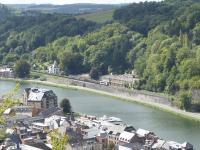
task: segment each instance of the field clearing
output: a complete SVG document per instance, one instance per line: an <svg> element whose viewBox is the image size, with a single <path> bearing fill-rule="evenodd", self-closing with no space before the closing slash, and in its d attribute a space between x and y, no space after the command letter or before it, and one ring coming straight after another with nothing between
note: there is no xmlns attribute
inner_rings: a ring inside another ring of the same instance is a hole
<svg viewBox="0 0 200 150"><path fill-rule="evenodd" d="M107 21L111 21L113 18L114 9L112 10L105 11L92 13L88 14L85 14L77 16L75 17L78 19L83 18L87 20L93 21L99 23L103 23Z"/></svg>

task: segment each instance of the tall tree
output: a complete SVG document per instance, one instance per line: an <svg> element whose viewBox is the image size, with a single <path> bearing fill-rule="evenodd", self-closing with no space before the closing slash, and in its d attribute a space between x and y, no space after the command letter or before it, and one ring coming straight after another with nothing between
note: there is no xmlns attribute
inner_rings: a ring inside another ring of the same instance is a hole
<svg viewBox="0 0 200 150"><path fill-rule="evenodd" d="M60 133L59 130L54 130L52 131L51 131L49 135L50 135L52 147L52 150L65 150L65 146L69 140L69 137L64 133Z"/></svg>
<svg viewBox="0 0 200 150"><path fill-rule="evenodd" d="M31 66L28 62L23 60L18 60L20 61L17 61L14 67L14 71L16 76L20 78L22 78L29 77L30 73Z"/></svg>
<svg viewBox="0 0 200 150"><path fill-rule="evenodd" d="M65 98L61 101L60 106L63 110L64 113L67 114L72 112L72 109L69 99Z"/></svg>

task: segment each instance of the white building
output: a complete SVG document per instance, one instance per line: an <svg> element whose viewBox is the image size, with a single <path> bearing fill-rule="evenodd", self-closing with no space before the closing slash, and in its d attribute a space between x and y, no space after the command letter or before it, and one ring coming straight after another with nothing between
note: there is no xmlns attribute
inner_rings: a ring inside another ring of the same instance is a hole
<svg viewBox="0 0 200 150"><path fill-rule="evenodd" d="M95 139L98 134L99 134L100 131L101 130L95 127L92 128L87 129L83 129L82 131L83 139L86 140Z"/></svg>
<svg viewBox="0 0 200 150"><path fill-rule="evenodd" d="M56 75L60 74L60 67L59 69L58 65L56 61L54 61L53 65L49 66L48 69L48 73L51 74L58 74Z"/></svg>
<svg viewBox="0 0 200 150"><path fill-rule="evenodd" d="M35 131L44 131L45 129L52 130L57 129L63 126L66 128L69 126L70 126L68 122L66 121L66 117L59 116L55 115L52 116L47 118L46 117L43 123L40 122L32 123L32 129Z"/></svg>
<svg viewBox="0 0 200 150"><path fill-rule="evenodd" d="M135 134L136 133L133 133L124 131L120 134L119 139L119 141L122 142L127 143L131 143L133 138L134 138Z"/></svg>
<svg viewBox="0 0 200 150"><path fill-rule="evenodd" d="M143 147L141 143L141 141L137 134L134 132L130 132L124 131L120 134L119 141L119 150L134 150L143 149Z"/></svg>
<svg viewBox="0 0 200 150"><path fill-rule="evenodd" d="M149 133L150 135L150 131L149 131L142 129L139 128L136 132L137 133L139 137L146 137Z"/></svg>
<svg viewBox="0 0 200 150"><path fill-rule="evenodd" d="M0 77L13 78L14 77L14 73L12 69L10 68L0 68Z"/></svg>

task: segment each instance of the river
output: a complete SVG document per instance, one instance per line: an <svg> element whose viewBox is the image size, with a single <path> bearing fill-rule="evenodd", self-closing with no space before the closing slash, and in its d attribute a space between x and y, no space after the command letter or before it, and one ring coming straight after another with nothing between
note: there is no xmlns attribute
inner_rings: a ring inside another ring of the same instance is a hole
<svg viewBox="0 0 200 150"><path fill-rule="evenodd" d="M143 128L154 132L160 137L167 140L173 140L182 143L185 141L192 143L195 147L196 150L200 150L200 123L199 123L175 116L173 114L165 112L145 106L137 103L124 101L109 97L84 91L54 87L30 83L22 83L20 91L20 96L22 93L24 88L29 87L35 87L52 89L56 93L58 97L59 101L64 98L69 98L74 111L87 114L99 116L107 115L110 116L115 116L121 118L125 122L130 125L132 125L136 128ZM4 94L10 90L17 84L13 81L0 81L0 95Z"/></svg>

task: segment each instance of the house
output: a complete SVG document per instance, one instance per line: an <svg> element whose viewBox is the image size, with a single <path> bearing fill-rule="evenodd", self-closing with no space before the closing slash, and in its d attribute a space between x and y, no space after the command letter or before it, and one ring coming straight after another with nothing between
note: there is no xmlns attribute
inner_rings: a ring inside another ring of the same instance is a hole
<svg viewBox="0 0 200 150"><path fill-rule="evenodd" d="M42 116L45 118L55 115L63 116L63 110L60 108L56 107L53 107L49 108L40 112L40 113L37 115Z"/></svg>
<svg viewBox="0 0 200 150"><path fill-rule="evenodd" d="M54 61L53 65L49 66L48 69L48 73L51 74L59 75L60 73L60 68L58 66L57 61Z"/></svg>
<svg viewBox="0 0 200 150"><path fill-rule="evenodd" d="M87 129L83 129L82 131L83 139L85 140L96 139L97 134L99 133L99 129L95 127Z"/></svg>
<svg viewBox="0 0 200 150"><path fill-rule="evenodd" d="M30 125L34 122L43 122L44 120L44 118L40 116L36 117L32 117L24 115L17 115L12 117L6 118L6 127L10 128L8 127L13 127L16 123L21 122L22 122L27 125Z"/></svg>
<svg viewBox="0 0 200 150"><path fill-rule="evenodd" d="M145 130L140 128L135 132L137 133L139 137L147 139L151 138L155 136L156 137L154 133L147 130Z"/></svg>
<svg viewBox="0 0 200 150"><path fill-rule="evenodd" d="M32 108L28 106L14 106L16 107L9 108L4 111L3 115L8 117L11 116L20 116L21 115L28 116L32 117Z"/></svg>
<svg viewBox="0 0 200 150"><path fill-rule="evenodd" d="M70 123L68 122L66 117L54 115L53 116L46 118L45 118L43 122L33 122L31 126L32 126L32 131L35 132L43 132L49 130L47 131L51 131L55 129L59 129L63 131L63 132L60 133L64 133L66 132L66 128L70 127Z"/></svg>
<svg viewBox="0 0 200 150"><path fill-rule="evenodd" d="M140 143L120 143L118 149L119 150L144 150L143 145Z"/></svg>
<svg viewBox="0 0 200 150"><path fill-rule="evenodd" d="M3 67L5 68L1 68L0 71L0 77L11 78L12 78L14 77L14 73L12 69L11 68Z"/></svg>
<svg viewBox="0 0 200 150"><path fill-rule="evenodd" d="M103 148L102 144L95 141L87 141L83 142L79 143L80 142L71 144L66 145L65 150L102 150Z"/></svg>
<svg viewBox="0 0 200 150"><path fill-rule="evenodd" d="M47 118L45 118L44 124L48 125L50 130L56 129L64 125L65 124L66 125L67 123L69 127L70 126L67 120L66 119L68 118L64 117L55 115L52 116Z"/></svg>
<svg viewBox="0 0 200 150"><path fill-rule="evenodd" d="M173 141L168 141L166 142L162 145L161 150L182 150L181 144Z"/></svg>
<svg viewBox="0 0 200 150"><path fill-rule="evenodd" d="M14 116L6 118L6 127L10 128L14 126L17 122L23 122L29 118L31 117L23 115L17 115L19 116Z"/></svg>
<svg viewBox="0 0 200 150"><path fill-rule="evenodd" d="M185 150L193 150L193 145L187 142L183 142L185 143L181 144L182 149Z"/></svg>
<svg viewBox="0 0 200 150"><path fill-rule="evenodd" d="M45 145L46 144L36 143L37 144L34 143L30 145L22 144L20 144L20 149L23 150L52 150ZM7 145L9 144L5 145L5 146L7 150L17 150L15 145L13 144L15 143L11 143L8 147ZM1 149L1 146L0 148ZM3 150L3 147L2 149Z"/></svg>
<svg viewBox="0 0 200 150"><path fill-rule="evenodd" d="M46 124L38 122L34 122L33 124L32 122L32 132L35 133L43 132L49 130L50 126Z"/></svg>
<svg viewBox="0 0 200 150"><path fill-rule="evenodd" d="M120 134L119 139L119 141L125 143L130 143L135 142L133 141L135 136L136 136L136 133L133 133L124 131Z"/></svg>
<svg viewBox="0 0 200 150"><path fill-rule="evenodd" d="M107 147L108 140L107 142L107 133L105 131L101 130L96 136L96 140L100 143L102 143L104 149L105 148Z"/></svg>
<svg viewBox="0 0 200 150"><path fill-rule="evenodd" d="M94 136L96 135L96 131L98 130L94 129L90 129L86 130L85 128L85 130L83 129L84 132L81 133L86 133L88 134L84 135L79 132L75 131L71 125L72 128L67 128L66 132L69 137L70 137L69 144L66 145L65 150L101 150L103 149L103 145L102 143L97 141Z"/></svg>
<svg viewBox="0 0 200 150"><path fill-rule="evenodd" d="M24 115L32 117L32 108L29 106L16 106L12 108L16 116L17 115Z"/></svg>
<svg viewBox="0 0 200 150"><path fill-rule="evenodd" d="M29 138L27 137L31 135L31 131L27 125L26 125L22 122L18 122L15 124L17 131L17 132L19 135L21 139Z"/></svg>
<svg viewBox="0 0 200 150"><path fill-rule="evenodd" d="M40 110L45 110L53 107L57 107L58 106L57 97L55 93L51 90L47 89L31 88L26 88L24 91L23 97L23 101L24 105L28 106L32 106L30 107L37 109L35 110L36 112L34 113L37 113L37 110L42 111Z"/></svg>
<svg viewBox="0 0 200 150"><path fill-rule="evenodd" d="M137 150L139 148L141 149L143 147L142 142L141 140L135 132L130 132L124 131L120 134L119 141L119 150L135 150L135 149Z"/></svg>
<svg viewBox="0 0 200 150"><path fill-rule="evenodd" d="M111 143L115 143L113 144L118 145L119 141L120 134L123 132L126 127L127 126L118 125L114 125L106 128L108 129L106 131L108 135L107 134L108 140L108 145Z"/></svg>
<svg viewBox="0 0 200 150"><path fill-rule="evenodd" d="M166 141L159 139L152 145L152 150L154 150L161 149L163 145L164 145Z"/></svg>

